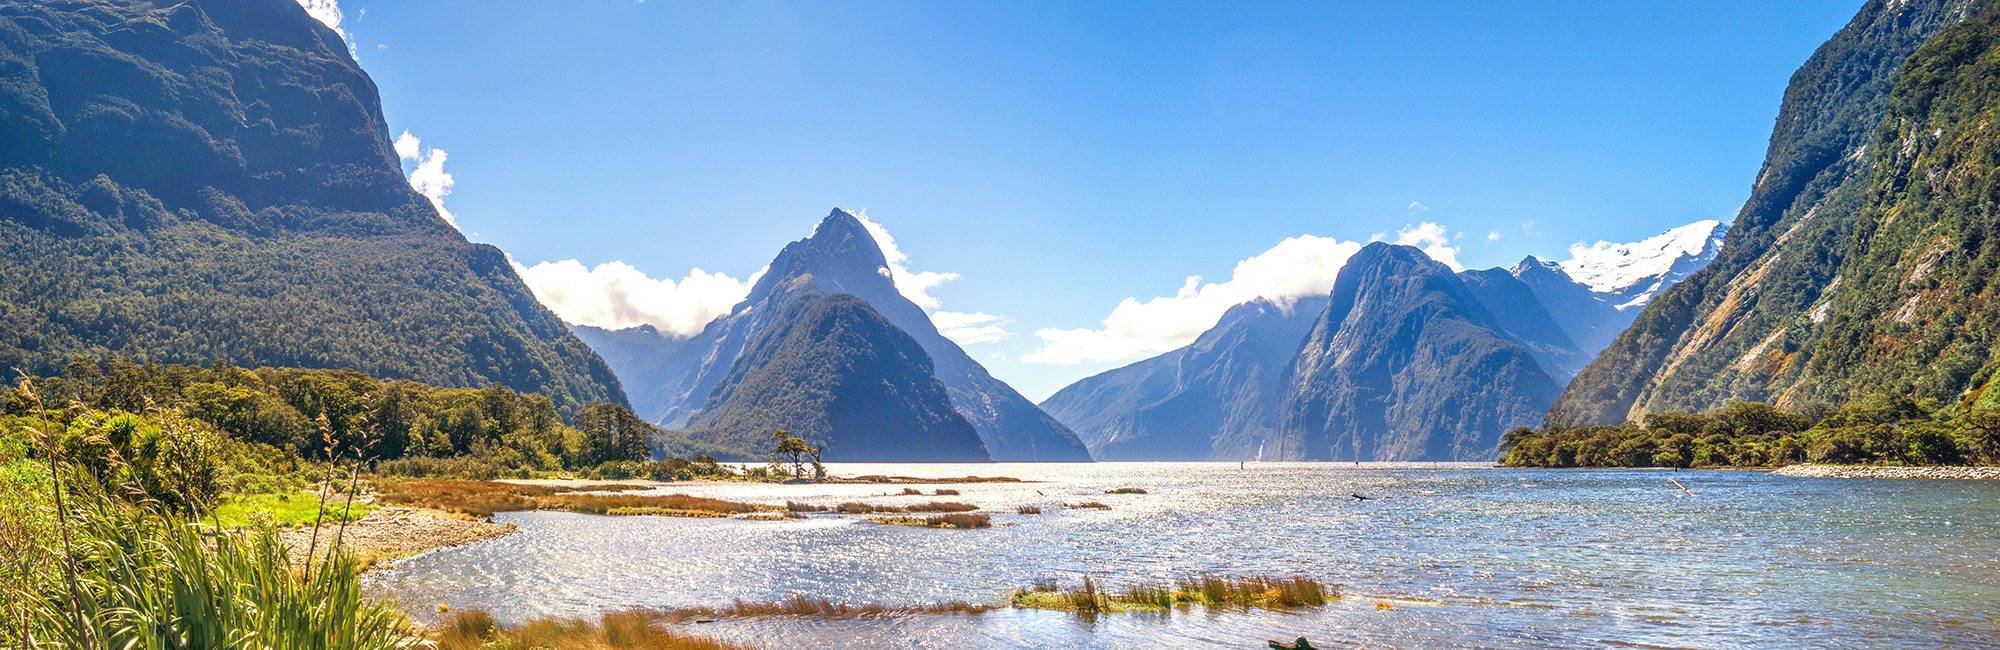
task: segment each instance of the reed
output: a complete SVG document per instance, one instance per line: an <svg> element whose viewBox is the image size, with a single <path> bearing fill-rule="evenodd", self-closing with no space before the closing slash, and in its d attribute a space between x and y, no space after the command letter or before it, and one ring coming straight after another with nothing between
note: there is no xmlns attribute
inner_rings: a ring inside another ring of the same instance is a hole
<svg viewBox="0 0 2000 650"><path fill-rule="evenodd" d="M950 529L968 529L987 528L991 526L990 517L983 514L956 513L943 515L921 516L876 517L869 520L873 522L883 524Z"/></svg>
<svg viewBox="0 0 2000 650"><path fill-rule="evenodd" d="M1112 612L1139 611L1167 611L1194 605L1210 608L1254 608L1284 610L1319 607L1338 597L1338 587L1305 577L1221 577L1204 575L1180 579L1171 583L1139 583L1115 590L1101 588L1092 577L1086 576L1078 587L1064 587L1053 579L1039 579L1028 589L1016 590L1010 600L1017 607L1069 611L1085 615Z"/></svg>
<svg viewBox="0 0 2000 650"><path fill-rule="evenodd" d="M603 613L596 622L572 618L538 618L510 626L501 626L486 612L472 610L455 612L431 637L437 650L539 649L544 650L744 650L748 647L713 640L669 629L667 615L647 610L626 610Z"/></svg>

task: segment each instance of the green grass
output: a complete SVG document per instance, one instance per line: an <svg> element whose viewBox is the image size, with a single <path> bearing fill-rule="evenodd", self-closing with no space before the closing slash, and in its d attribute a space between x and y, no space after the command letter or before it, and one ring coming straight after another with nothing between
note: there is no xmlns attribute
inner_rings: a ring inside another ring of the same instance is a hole
<svg viewBox="0 0 2000 650"><path fill-rule="evenodd" d="M309 492L291 493L234 495L213 510L210 522L220 526L232 528L271 525L281 527L310 526L316 521L335 522L356 521L366 516L373 508L373 504L359 503L347 504L345 495L334 495L323 508L318 494Z"/></svg>
<svg viewBox="0 0 2000 650"><path fill-rule="evenodd" d="M1010 600L1015 607L1067 611L1087 615L1133 611L1163 612L1190 605L1199 605L1209 608L1256 608L1283 610L1319 607L1339 597L1339 587L1304 577L1283 578L1256 576L1237 578L1206 576L1182 579L1170 584L1136 584L1115 590L1101 587L1087 575L1077 587L1064 587L1053 580L1038 580L1032 587L1015 591Z"/></svg>

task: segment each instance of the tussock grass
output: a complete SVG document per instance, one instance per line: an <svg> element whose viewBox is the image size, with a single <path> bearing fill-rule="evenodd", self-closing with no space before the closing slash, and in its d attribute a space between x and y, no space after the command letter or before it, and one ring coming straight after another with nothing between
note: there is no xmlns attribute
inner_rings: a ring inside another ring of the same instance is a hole
<svg viewBox="0 0 2000 650"><path fill-rule="evenodd" d="M990 517L984 514L957 513L951 514L924 516L875 517L868 520L873 522L883 524L952 529L966 529L987 528L991 526Z"/></svg>
<svg viewBox="0 0 2000 650"><path fill-rule="evenodd" d="M611 515L651 515L719 517L777 508L680 494L662 495L638 494L600 494L605 491L629 491L646 488L639 486L588 486L578 487L535 485L444 479L381 479L375 485L380 500L385 503L416 506L488 518L498 512L544 509Z"/></svg>
<svg viewBox="0 0 2000 650"><path fill-rule="evenodd" d="M0 626L0 647L123 648L237 648L252 638L260 648L384 649L406 647L415 632L391 603L362 596L353 559L338 549L338 532L321 542L335 546L329 558L296 572L276 534L268 528L227 533L155 510L148 505L123 503L86 475L71 472L60 479L65 499L58 537L41 539L28 553L65 569L46 581L0 581L0 600L17 619Z"/></svg>
<svg viewBox="0 0 2000 650"><path fill-rule="evenodd" d="M1314 608L1339 598L1339 588L1310 578L1253 576L1233 578L1205 575L1177 580L1171 584L1141 583L1114 590L1102 588L1087 575L1077 587L1065 587L1050 579L1036 580L1030 588L1015 590L1010 601L1017 607L1069 611L1086 615L1132 611L1166 611L1198 604L1208 608L1258 608L1276 610Z"/></svg>
<svg viewBox="0 0 2000 650"><path fill-rule="evenodd" d="M952 489L947 489L941 488L933 491L933 495L938 496L957 496L961 494L960 490Z"/></svg>
<svg viewBox="0 0 2000 650"><path fill-rule="evenodd" d="M784 508L789 512L797 513L814 512L826 512L832 510L830 507L807 503L794 501L787 501Z"/></svg>
<svg viewBox="0 0 2000 650"><path fill-rule="evenodd" d="M1020 483L1021 479L1013 477L988 477L970 476L950 478L924 478L903 476L863 475L849 480L855 482L890 484L963 484L986 483Z"/></svg>
<svg viewBox="0 0 2000 650"><path fill-rule="evenodd" d="M920 496L924 494L922 490L914 488L909 488L905 487L900 491L900 495L909 496Z"/></svg>
<svg viewBox="0 0 2000 650"><path fill-rule="evenodd" d="M931 502L914 504L903 506L874 504L859 502L844 502L835 507L834 511L843 514L911 513L932 512L969 512L979 509L975 505L958 502Z"/></svg>
<svg viewBox="0 0 2000 650"><path fill-rule="evenodd" d="M1105 491L1106 494L1121 495L1140 495L1147 494L1146 489L1135 487L1122 487Z"/></svg>
<svg viewBox="0 0 2000 650"><path fill-rule="evenodd" d="M663 613L645 610L626 610L605 613L595 622L571 618L541 618L510 626L500 626L485 612L473 610L454 613L434 635L437 650L512 650L517 649L564 650L743 650L748 647L708 639L666 628L669 618Z"/></svg>
<svg viewBox="0 0 2000 650"><path fill-rule="evenodd" d="M695 607L667 610L660 613L663 619L677 622L692 619L713 619L743 617L802 616L833 618L887 617L914 614L977 614L999 608L997 606L956 601L890 606L871 604L849 604L834 602L827 598L795 594L776 601L750 602L738 600L732 605L721 607Z"/></svg>
<svg viewBox="0 0 2000 650"><path fill-rule="evenodd" d="M905 512L970 512L979 509L975 505L959 502L928 502L904 507Z"/></svg>
<svg viewBox="0 0 2000 650"><path fill-rule="evenodd" d="M663 495L591 494L558 494L538 499L539 506L544 509L556 509L595 514L627 515L646 514L720 517L768 509L751 504L678 494Z"/></svg>
<svg viewBox="0 0 2000 650"><path fill-rule="evenodd" d="M1017 506L1016 509L1017 514L1024 515L1042 515L1042 510L1041 506L1027 505Z"/></svg>
<svg viewBox="0 0 2000 650"><path fill-rule="evenodd" d="M1110 510L1112 506L1098 501L1087 501L1082 503L1068 504L1067 507L1074 509L1087 509Z"/></svg>

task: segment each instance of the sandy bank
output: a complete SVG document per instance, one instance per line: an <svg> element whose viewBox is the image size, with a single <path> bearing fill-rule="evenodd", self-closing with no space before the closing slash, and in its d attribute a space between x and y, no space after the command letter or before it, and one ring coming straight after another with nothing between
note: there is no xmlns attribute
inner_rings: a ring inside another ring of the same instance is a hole
<svg viewBox="0 0 2000 650"><path fill-rule="evenodd" d="M386 560L414 555L433 550L467 544L516 532L515 525L479 521L431 509L388 506L379 506L359 521L347 525L343 532L336 523L321 526L316 555L323 557L330 549L336 533L340 536L340 546L370 568L387 566ZM313 540L313 530L309 525L279 531L280 540L291 550L295 562L302 563Z"/></svg>
<svg viewBox="0 0 2000 650"><path fill-rule="evenodd" d="M1829 465L1822 464L1799 464L1776 469L1773 474L1804 477L1837 478L1951 479L1960 480L2000 480L2000 467L1936 466L1911 467L1905 466Z"/></svg>

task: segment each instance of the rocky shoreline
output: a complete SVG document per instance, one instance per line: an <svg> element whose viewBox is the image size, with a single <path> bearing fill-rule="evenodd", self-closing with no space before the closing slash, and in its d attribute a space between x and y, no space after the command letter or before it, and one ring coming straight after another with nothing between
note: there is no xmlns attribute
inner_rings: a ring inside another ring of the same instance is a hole
<svg viewBox="0 0 2000 650"><path fill-rule="evenodd" d="M1800 464L1787 466L1774 471L1774 474L1803 477L1830 478L1880 478L1913 479L1985 480L2000 480L2000 467L1984 466L1888 466L1854 465Z"/></svg>
<svg viewBox="0 0 2000 650"><path fill-rule="evenodd" d="M513 533L516 529L515 525L489 522L424 508L378 506L362 519L347 525L343 532L336 523L321 526L316 555L323 557L331 547L334 536L339 533L341 548L356 558L368 569L387 568L389 560L407 557L439 549L463 545ZM280 540L290 549L295 563L303 563L308 549L313 546L313 529L309 525L279 531Z"/></svg>

